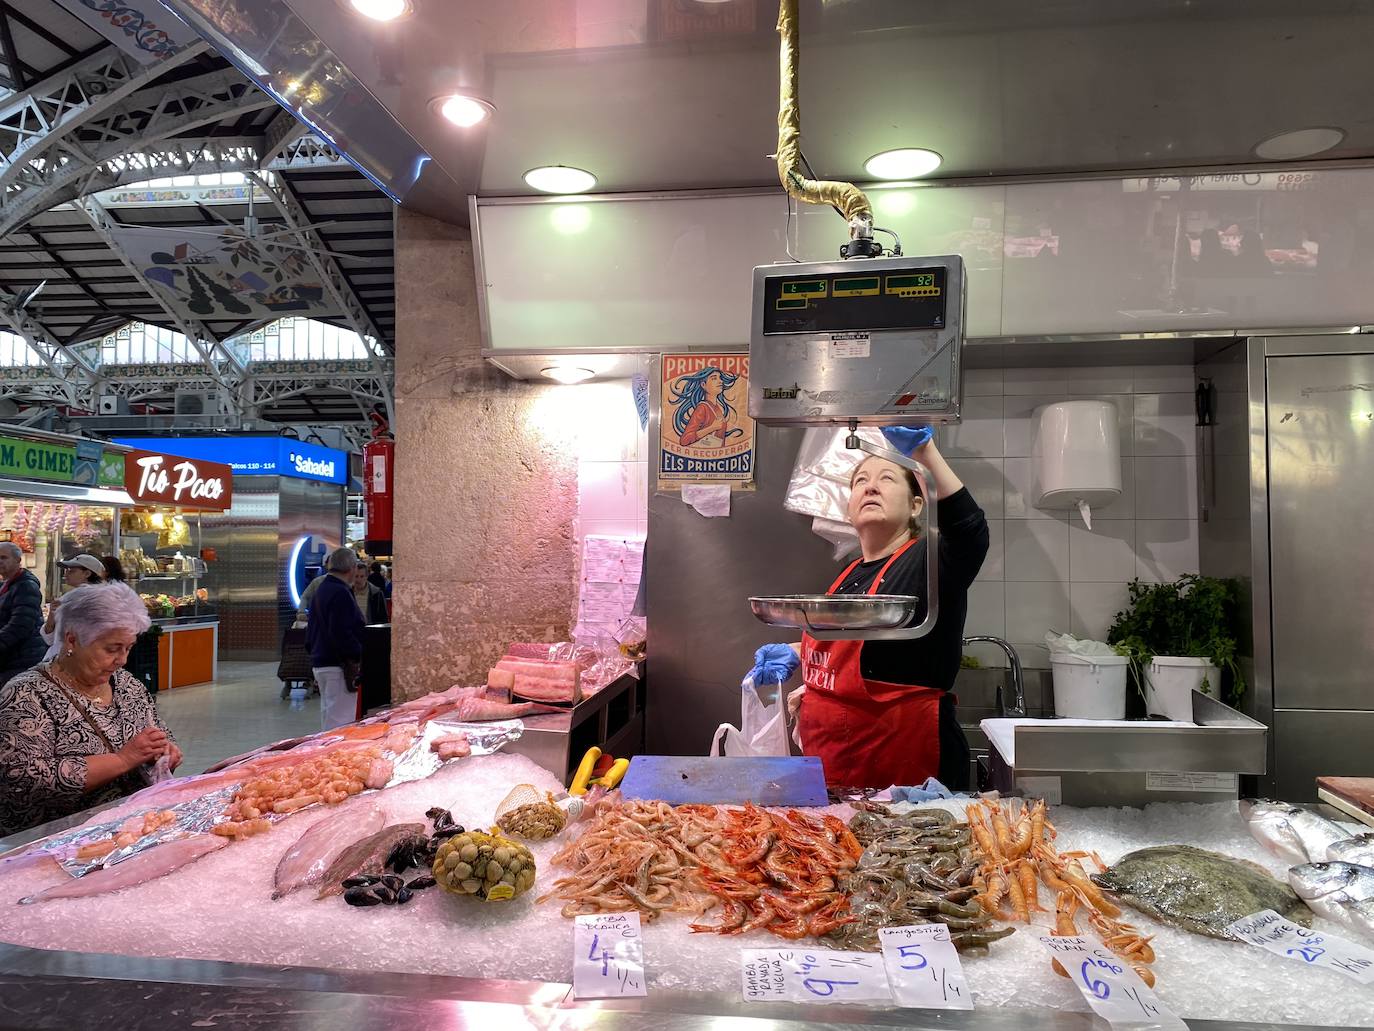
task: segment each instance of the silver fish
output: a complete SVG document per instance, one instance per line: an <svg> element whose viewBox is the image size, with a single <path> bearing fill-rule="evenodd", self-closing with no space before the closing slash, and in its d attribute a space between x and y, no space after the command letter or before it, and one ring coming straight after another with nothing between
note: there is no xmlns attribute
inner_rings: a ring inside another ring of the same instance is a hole
<svg viewBox="0 0 1374 1031"><path fill-rule="evenodd" d="M169 874L228 844L230 839L206 834L170 841L142 851L116 864L93 871L80 878L72 879L37 894L20 899L19 904L28 904L55 899L90 897L133 887Z"/></svg>
<svg viewBox="0 0 1374 1031"><path fill-rule="evenodd" d="M1368 867L1374 867L1374 833L1364 833L1334 843L1328 846L1325 857L1328 861L1352 863Z"/></svg>
<svg viewBox="0 0 1374 1031"><path fill-rule="evenodd" d="M278 863L274 876L273 899L279 899L302 887L319 883L329 865L343 849L357 840L359 835L371 835L382 827L385 816L375 804L362 809L350 808L317 821L285 851Z"/></svg>
<svg viewBox="0 0 1374 1031"><path fill-rule="evenodd" d="M1298 864L1325 860L1329 845L1351 836L1345 828L1310 811L1284 802L1259 799L1239 801L1240 814L1252 836L1269 852L1287 863Z"/></svg>
<svg viewBox="0 0 1374 1031"><path fill-rule="evenodd" d="M1374 940L1374 868L1341 862L1326 862L1300 865L1292 868L1288 875L1289 883L1312 911L1323 917L1340 923Z"/></svg>

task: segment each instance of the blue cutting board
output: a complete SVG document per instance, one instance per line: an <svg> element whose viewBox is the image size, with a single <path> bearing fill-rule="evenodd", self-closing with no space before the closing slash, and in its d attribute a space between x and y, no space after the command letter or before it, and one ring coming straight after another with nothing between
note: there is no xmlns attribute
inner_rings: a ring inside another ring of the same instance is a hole
<svg viewBox="0 0 1374 1031"><path fill-rule="evenodd" d="M746 757L704 757L641 755L632 758L621 785L622 795L627 798L661 800L670 804L741 804L748 802L768 806L821 807L829 804L820 757L810 756Z"/></svg>

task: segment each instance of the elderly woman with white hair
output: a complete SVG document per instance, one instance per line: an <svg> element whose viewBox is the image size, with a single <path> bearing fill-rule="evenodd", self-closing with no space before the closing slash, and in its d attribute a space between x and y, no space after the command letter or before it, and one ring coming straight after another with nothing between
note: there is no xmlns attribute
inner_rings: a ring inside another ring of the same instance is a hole
<svg viewBox="0 0 1374 1031"><path fill-rule="evenodd" d="M124 796L152 782L156 761L165 755L174 770L182 756L145 687L123 668L135 639L151 625L142 599L124 584L79 586L64 597L56 625L61 648L53 659L15 677L0 689L0 837Z"/></svg>

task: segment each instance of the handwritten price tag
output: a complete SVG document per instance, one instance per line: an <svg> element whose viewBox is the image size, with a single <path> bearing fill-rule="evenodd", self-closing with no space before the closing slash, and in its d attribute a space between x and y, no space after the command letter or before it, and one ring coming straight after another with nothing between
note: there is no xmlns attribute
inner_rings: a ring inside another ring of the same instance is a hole
<svg viewBox="0 0 1374 1031"><path fill-rule="evenodd" d="M1364 984L1374 983L1374 951L1361 945L1333 935L1317 932L1287 920L1272 910L1264 910L1229 925L1228 930L1239 937L1276 955L1312 966L1334 970Z"/></svg>
<svg viewBox="0 0 1374 1031"><path fill-rule="evenodd" d="M951 941L948 928L940 923L910 926L883 928L880 932L883 957L893 997L903 1007L928 1008L973 1009L973 1004L957 953Z"/></svg>
<svg viewBox="0 0 1374 1031"><path fill-rule="evenodd" d="M743 996L746 1002L776 1001L853 1003L892 1002L892 997L881 957L869 953L816 949L742 949Z"/></svg>
<svg viewBox="0 0 1374 1031"><path fill-rule="evenodd" d="M576 916L574 931L574 996L580 999L646 996L643 951L639 914L635 912Z"/></svg>
<svg viewBox="0 0 1374 1031"><path fill-rule="evenodd" d="M1081 937L1041 936L1038 940L1060 964L1096 1014L1114 1025L1146 1024L1158 1027L1186 1031L1186 1024L1167 1010L1154 994L1125 962L1097 942Z"/></svg>

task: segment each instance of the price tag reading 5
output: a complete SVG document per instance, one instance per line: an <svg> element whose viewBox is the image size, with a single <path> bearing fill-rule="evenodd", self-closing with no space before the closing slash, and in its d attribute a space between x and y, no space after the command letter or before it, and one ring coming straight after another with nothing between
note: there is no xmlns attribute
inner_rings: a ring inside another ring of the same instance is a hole
<svg viewBox="0 0 1374 1031"><path fill-rule="evenodd" d="M1080 937L1042 936L1038 939L1070 976L1075 985L1095 1013L1114 1025L1144 1024L1173 1029L1186 1029L1184 1022L1171 1014L1131 968L1103 946L1092 940Z"/></svg>
<svg viewBox="0 0 1374 1031"><path fill-rule="evenodd" d="M940 923L881 929L880 936L884 961L895 1001L903 1007L926 1008L973 1009L973 1004L958 955L951 941L948 928Z"/></svg>

